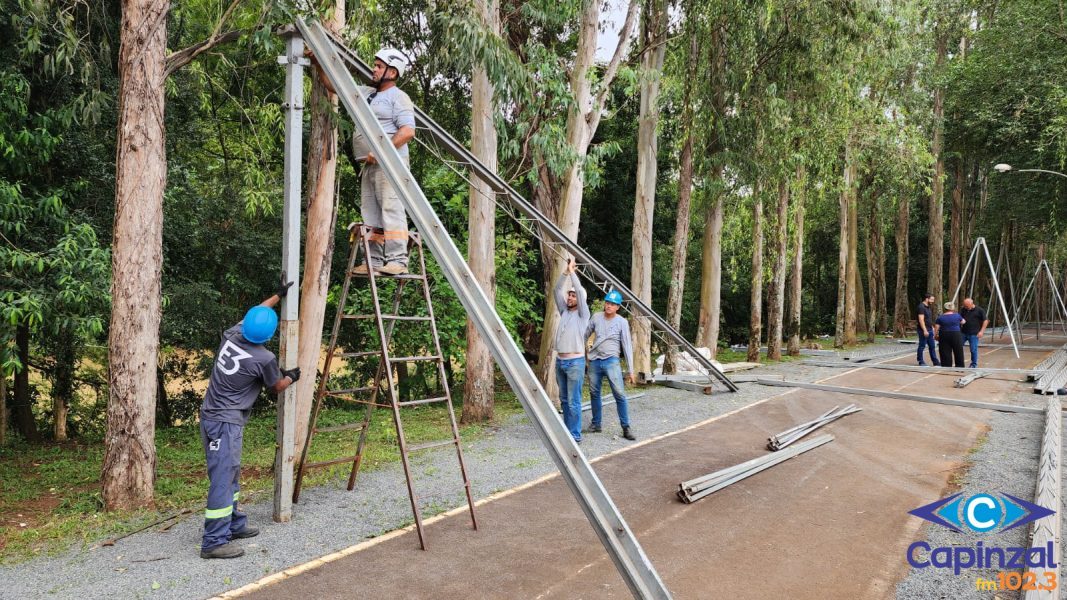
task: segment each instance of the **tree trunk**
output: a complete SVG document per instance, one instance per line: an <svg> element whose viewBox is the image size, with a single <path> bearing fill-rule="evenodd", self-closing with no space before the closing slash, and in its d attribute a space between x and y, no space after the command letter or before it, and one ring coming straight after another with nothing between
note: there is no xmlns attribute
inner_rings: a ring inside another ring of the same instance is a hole
<svg viewBox="0 0 1067 600"><path fill-rule="evenodd" d="M109 396L105 445L101 479L104 505L107 510L131 509L152 504L156 461L155 438L155 370L158 360L159 329L161 313L162 209L167 166L164 121L165 88L166 20L170 6L168 0L124 0L120 33L118 115L116 165L116 201L112 249L112 305L109 346Z"/></svg>
<svg viewBox="0 0 1067 600"><path fill-rule="evenodd" d="M895 295L894 326L894 334L898 337L905 337L910 334L911 309L907 293L908 279L908 234L910 214L910 201L905 197L899 197L898 203L895 232L895 239L897 255Z"/></svg>
<svg viewBox="0 0 1067 600"><path fill-rule="evenodd" d="M658 100L666 45L665 41L667 20L666 0L644 0L642 13L642 58L640 86L641 92L637 154L636 192L632 238L631 284L633 293L645 304L652 306L652 234L657 176L658 141L657 128L659 119ZM629 365L632 372L651 373L651 332L649 319L642 315L632 315L631 322L634 365Z"/></svg>
<svg viewBox="0 0 1067 600"><path fill-rule="evenodd" d="M689 240L691 202L693 174L693 119L692 96L693 86L696 76L696 67L699 60L699 47L698 38L687 22L687 30L690 36L689 57L687 65L688 75L684 84L683 112L682 123L684 140L679 159L679 195L673 244L672 263L667 306L667 320L673 328L680 331L682 302L685 282L687 251ZM663 373L670 374L675 372L673 345L668 345L665 357Z"/></svg>
<svg viewBox="0 0 1067 600"><path fill-rule="evenodd" d="M846 146L843 175L844 185L839 197L839 254L838 277L838 298L836 314L835 341L835 347L841 348L847 343L854 343L855 339L854 324L854 294L850 295L849 262L851 245L849 240L850 234L849 222L850 206L850 199L855 171L850 148ZM849 305L851 305L853 314L852 342L848 340Z"/></svg>
<svg viewBox="0 0 1067 600"><path fill-rule="evenodd" d="M804 223L807 177L804 165L798 165L796 172L793 196L794 221L792 266L790 276L789 314L786 327L786 333L788 337L788 355L793 356L800 356L800 337L803 283Z"/></svg>
<svg viewBox="0 0 1067 600"><path fill-rule="evenodd" d="M599 122L606 95L594 97L589 73L593 67L599 27L600 3L586 0L583 4L574 63L570 73L570 86L574 100L568 114L567 127L567 145L574 153L574 160L563 178L562 192L557 194L554 187L535 195L535 199L556 206L554 199L559 198L558 209L542 213L556 215L556 224L569 239L577 240L584 187L584 163ZM546 298L545 315L538 361L538 374L549 397L558 397L553 369L554 361L554 338L560 315L552 300L552 290L564 267L567 257L557 255L555 250L542 242L541 247L545 270L544 294ZM628 47L631 30L630 16L634 12L636 0L631 0L627 21L620 32L616 56ZM605 74L599 84L604 91L610 86L614 76L612 72ZM552 177L541 174L542 182L555 181Z"/></svg>
<svg viewBox="0 0 1067 600"><path fill-rule="evenodd" d="M8 423L7 381L7 376L1 368L0 371L0 449L6 444Z"/></svg>
<svg viewBox="0 0 1067 600"><path fill-rule="evenodd" d="M166 427L170 427L174 426L174 414L167 395L165 373L163 367L158 365L156 371L157 425L161 423Z"/></svg>
<svg viewBox="0 0 1067 600"><path fill-rule="evenodd" d="M495 209L494 192L486 182L474 177L469 188L469 229L468 260L472 273L490 301L495 303ZM492 419L494 407L494 360L488 346L479 334L473 322L468 317L466 328L467 347L465 384L461 423L488 421ZM475 157L491 171L497 171L497 134L494 122L493 88L484 69L475 67L472 78L471 148ZM484 24L494 33L500 33L499 6L497 0L478 0L475 7Z"/></svg>
<svg viewBox="0 0 1067 600"><path fill-rule="evenodd" d="M717 354L718 346L721 300L721 235L724 211L724 198L717 184L722 178L722 167L714 161L706 177L709 181L708 189L712 190L715 195L708 204L705 213L705 225L702 242L701 288L697 338L698 346L709 348L713 358ZM726 66L726 51L721 24L711 24L710 71L708 81L711 87L713 118L718 119L725 113L726 84L725 80ZM723 152L724 148L719 126L711 127L705 156L715 157Z"/></svg>
<svg viewBox="0 0 1067 600"><path fill-rule="evenodd" d="M29 381L29 329L27 325L21 324L16 327L16 349L22 368L14 374L14 396L11 408L13 422L16 429L24 440L31 442L40 442L42 438L37 428L32 409L32 401L30 396Z"/></svg>
<svg viewBox="0 0 1067 600"><path fill-rule="evenodd" d="M865 314L862 284L859 276L858 253L859 232L858 227L858 195L856 183L857 165L850 160L850 181L853 183L846 188L848 195L848 226L849 230L848 267L848 301L846 305L846 324L845 341L847 345L852 345L858 342L858 332L862 329L866 329L864 316Z"/></svg>
<svg viewBox="0 0 1067 600"><path fill-rule="evenodd" d="M886 311L884 269L884 243L882 234L877 191L872 190L870 196L866 245L868 288L870 302L867 321L868 327L867 340L872 343L878 333L884 331L885 316Z"/></svg>
<svg viewBox="0 0 1067 600"><path fill-rule="evenodd" d="M76 347L73 341L74 336L72 331L64 329L59 336L60 341L55 348L55 365L52 389L53 411L53 436L56 441L64 441L68 440L67 422L70 403L72 399L74 387L74 376L76 367L77 355Z"/></svg>
<svg viewBox="0 0 1067 600"><path fill-rule="evenodd" d="M768 303L768 322L770 328L768 334L768 360L781 360L781 350L783 339L783 326L787 253L788 214L789 196L789 182L783 177L778 186L777 212L772 241L775 253Z"/></svg>
<svg viewBox="0 0 1067 600"><path fill-rule="evenodd" d="M760 187L758 183L753 186L753 205L752 254L750 289L750 330L747 357L748 362L759 362L762 331L762 299L763 271L762 256L763 252L762 211L762 199Z"/></svg>
<svg viewBox="0 0 1067 600"><path fill-rule="evenodd" d="M963 237L964 210L963 203L963 184L964 180L962 159L956 160L955 182L952 194L952 211L950 217L950 235L948 291L954 293L960 283L961 271L961 249L965 244ZM963 294L967 295L968 291L964 285Z"/></svg>
<svg viewBox="0 0 1067 600"><path fill-rule="evenodd" d="M943 150L943 131L944 91L941 86L937 86L934 91L933 116L933 131L931 151L935 160L935 164L929 208L928 267L927 272L927 290L943 302L944 295L943 286L944 238L943 207L944 165ZM935 71L940 73L945 62L947 53L947 34L943 26L937 37Z"/></svg>
<svg viewBox="0 0 1067 600"><path fill-rule="evenodd" d="M303 274L299 298L298 365L304 375L296 383L294 446L294 456L300 456L307 438L311 410L317 385L317 374L323 342L323 330L334 246L334 231L336 226L337 210L335 194L338 150L338 139L336 125L337 96L328 90L319 67L313 67L311 71L310 120L306 182L306 236ZM335 0L333 14L323 21L327 29L339 34L344 26L345 0ZM299 274L287 272L286 277L292 282Z"/></svg>

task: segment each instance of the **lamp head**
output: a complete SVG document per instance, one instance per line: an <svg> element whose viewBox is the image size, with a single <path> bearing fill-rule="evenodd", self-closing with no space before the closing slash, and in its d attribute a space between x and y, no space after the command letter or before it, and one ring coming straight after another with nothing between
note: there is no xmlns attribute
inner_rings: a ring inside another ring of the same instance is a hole
<svg viewBox="0 0 1067 600"><path fill-rule="evenodd" d="M998 164L994 165L993 169L1000 173L1005 173L1010 171L1013 169L1011 165L1003 163Z"/></svg>

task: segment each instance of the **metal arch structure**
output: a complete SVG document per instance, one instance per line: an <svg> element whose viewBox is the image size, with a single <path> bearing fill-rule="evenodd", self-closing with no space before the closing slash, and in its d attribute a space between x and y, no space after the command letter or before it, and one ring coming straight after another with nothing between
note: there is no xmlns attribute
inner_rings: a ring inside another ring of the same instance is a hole
<svg viewBox="0 0 1067 600"><path fill-rule="evenodd" d="M583 248L564 234L551 219L547 218L531 203L498 175L483 164L462 144L417 106L414 107L417 128L426 132L453 160L449 161L438 154L444 163L462 176L458 169L466 168L492 188L495 193L492 198L506 214L520 224L532 235L546 242L548 246L564 250L575 257L580 273L603 293L615 288L624 298L623 308L636 315L648 318L653 332L661 335L668 345L673 344L686 351L705 369L710 383L717 384L729 391L738 391L736 385L708 359L699 353L694 346L662 317L635 295L630 289ZM339 38L326 30L326 37L331 41L346 69L353 71L368 83L371 78L371 70ZM426 146L422 139L416 138L417 142Z"/></svg>
<svg viewBox="0 0 1067 600"><path fill-rule="evenodd" d="M968 271L971 273L971 288L973 292L976 277L980 264L978 259L979 249L981 249L991 274L994 289L1004 316L1006 324L1011 322L998 280L998 274L993 264L987 244L984 237L977 237L965 267L960 276L959 282L952 298L952 303L956 302ZM1014 331L1009 325L1008 329L1015 357L1019 359L1019 352Z"/></svg>
<svg viewBox="0 0 1067 600"><path fill-rule="evenodd" d="M549 398L470 270L463 257L422 191L378 122L371 108L359 92L355 81L345 66L336 43L318 22L307 23L296 17L295 25L318 61L356 127L363 135L424 241L439 262L442 270L529 416L542 441L634 597L658 599L671 598L670 593L588 461L558 417Z"/></svg>

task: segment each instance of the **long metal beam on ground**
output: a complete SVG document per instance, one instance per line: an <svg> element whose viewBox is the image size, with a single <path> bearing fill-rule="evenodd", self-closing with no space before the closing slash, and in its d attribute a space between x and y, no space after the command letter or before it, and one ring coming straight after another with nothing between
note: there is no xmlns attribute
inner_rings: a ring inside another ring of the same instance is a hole
<svg viewBox="0 0 1067 600"><path fill-rule="evenodd" d="M784 380L757 379L755 383L767 386L802 388L830 392L891 398L922 402L933 403L1008 412L1036 414L1044 413L1044 409L1035 407L990 403L920 395L880 390L839 386Z"/></svg>
<svg viewBox="0 0 1067 600"><path fill-rule="evenodd" d="M640 598L671 598L668 590L588 461L556 414L552 403L480 286L434 210L380 125L344 64L332 39L318 22L307 23L297 17L295 23L358 129L365 137L413 222L434 255L468 315L487 344L510 385L529 416L542 441L634 596Z"/></svg>
<svg viewBox="0 0 1067 600"><path fill-rule="evenodd" d="M1061 518L1061 452L1063 440L1062 435L1062 408L1060 399L1055 395L1048 399L1046 414L1046 424L1041 449L1035 498L1035 504L1054 511L1052 515L1039 519L1032 524L1031 548L1053 548L1052 564L1060 564L1062 552L1060 545L1062 523ZM1057 590L1032 590L1025 593L1024 600L1050 600L1060 597ZM1039 569L1031 568L1027 570L1034 573L1035 581L1045 581L1044 568Z"/></svg>
<svg viewBox="0 0 1067 600"><path fill-rule="evenodd" d="M738 391L733 382L710 361L699 353L694 346L662 317L640 299L618 278L602 265L583 248L569 238L549 219L498 175L483 164L463 145L417 106L415 110L416 122L457 161L458 165L469 169L496 192L495 201L499 204L501 195L525 218L533 221L550 244L558 245L570 253L586 271L582 273L605 293L613 288L621 293L626 303L625 308L640 316L647 317L655 327L693 357L708 372L709 376L731 391ZM338 51L341 60L366 81L370 81L371 70L338 38L327 32Z"/></svg>
<svg viewBox="0 0 1067 600"><path fill-rule="evenodd" d="M805 360L801 364L806 365L833 368L866 369L894 370L899 371L946 374L964 373L974 371L972 369L961 367L924 366L876 363L872 364L839 363L828 361ZM986 368L982 367L981 371L993 373L1015 373L1027 375L1037 373L1043 373L1044 369L1037 368L1029 369L1007 368Z"/></svg>

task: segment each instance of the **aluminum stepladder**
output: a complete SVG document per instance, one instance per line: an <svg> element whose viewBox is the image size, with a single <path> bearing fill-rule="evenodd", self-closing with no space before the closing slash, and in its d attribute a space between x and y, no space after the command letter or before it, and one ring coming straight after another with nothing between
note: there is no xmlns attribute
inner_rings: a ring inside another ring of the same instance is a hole
<svg viewBox="0 0 1067 600"><path fill-rule="evenodd" d="M356 273L357 255L369 256L369 242L374 229L361 223L354 223L349 226L351 246L343 285L308 430L295 481L293 503L298 501L304 475L310 469L349 462L353 463L346 488L352 491L362 459L374 409L380 407L391 409L409 497L421 548L427 549L418 500L414 485L409 453L450 445L455 447L473 528L477 529L471 486L463 457L459 432L452 404L430 293L421 239L417 232L409 232L409 250L413 263L417 255L418 272L393 276L377 274L372 268L365 274ZM446 406L451 434L451 439L411 445L406 440L401 415L401 408L426 405L442 403ZM414 400L401 401L398 392L398 381L394 383L393 370L400 363L434 362L441 394ZM371 386L343 389L329 389L329 384L333 359L365 359L378 356L376 374ZM308 463L309 449L315 434L359 429L359 439L355 455ZM424 323L428 325L432 339L431 355L393 356L390 349L397 322ZM342 324L345 320L374 320L379 346L378 350L351 352L340 351L338 339ZM329 397L366 405L362 422L319 428L317 423L324 401ZM351 314L346 313L353 278L366 279L369 285L373 313ZM408 282L420 287L420 298L426 310L426 315L399 315ZM391 312L382 312L379 279L393 280L395 284ZM369 398L359 397L369 392Z"/></svg>

